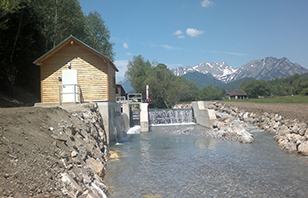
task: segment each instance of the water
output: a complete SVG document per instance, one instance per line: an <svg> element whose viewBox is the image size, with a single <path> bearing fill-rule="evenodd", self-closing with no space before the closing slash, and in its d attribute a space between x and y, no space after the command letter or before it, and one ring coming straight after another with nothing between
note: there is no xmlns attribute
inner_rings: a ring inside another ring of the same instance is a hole
<svg viewBox="0 0 308 198"><path fill-rule="evenodd" d="M107 174L105 178L106 183L114 188L109 191L109 197L146 197L150 195L154 197L272 197L307 197L308 173L308 159L300 155L283 153L269 133L263 132L254 133L255 139L254 144L244 144L209 138L205 134L208 129L196 125L192 126L164 126L152 127L151 133L132 134L124 144L119 146L113 145L110 150L116 150L121 158L117 159L110 159L107 165Z"/></svg>
<svg viewBox="0 0 308 198"><path fill-rule="evenodd" d="M193 116L193 112L192 109L162 109L160 110L150 110L149 113L149 121L151 126L164 125L177 125L181 124L183 125L187 124L189 125L194 124Z"/></svg>

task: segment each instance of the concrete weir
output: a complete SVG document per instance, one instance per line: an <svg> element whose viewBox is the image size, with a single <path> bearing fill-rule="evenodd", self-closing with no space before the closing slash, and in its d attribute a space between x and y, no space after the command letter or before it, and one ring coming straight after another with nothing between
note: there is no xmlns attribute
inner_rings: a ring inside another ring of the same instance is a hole
<svg viewBox="0 0 308 198"><path fill-rule="evenodd" d="M140 106L140 125L141 129L140 127L140 132L149 132L149 123L148 108L148 103L141 103Z"/></svg>
<svg viewBox="0 0 308 198"><path fill-rule="evenodd" d="M204 126L210 128L213 124L214 120L216 119L216 115L215 110L211 109L208 109L210 102L200 101L195 101L197 102L192 102L192 106L194 113L194 117L196 121L196 123L202 126Z"/></svg>

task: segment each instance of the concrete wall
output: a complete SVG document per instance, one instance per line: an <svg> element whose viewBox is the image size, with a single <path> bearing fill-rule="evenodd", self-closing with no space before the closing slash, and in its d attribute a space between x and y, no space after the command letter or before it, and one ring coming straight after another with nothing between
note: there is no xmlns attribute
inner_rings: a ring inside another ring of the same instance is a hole
<svg viewBox="0 0 308 198"><path fill-rule="evenodd" d="M210 102L198 101L192 103L193 113L194 111L194 117L196 121L196 123L202 126L208 127L209 128L213 125L213 121L216 119L216 115L215 110L211 109L208 109Z"/></svg>
<svg viewBox="0 0 308 198"><path fill-rule="evenodd" d="M140 132L149 132L149 121L148 116L149 118L148 113L148 103L141 103L140 106Z"/></svg>
<svg viewBox="0 0 308 198"><path fill-rule="evenodd" d="M114 142L116 141L115 130L115 125L114 121L116 117L121 115L121 104L120 104L113 102L97 102L99 109L99 111L103 119L103 123L105 128L105 131L107 135L107 140L108 146L110 142Z"/></svg>

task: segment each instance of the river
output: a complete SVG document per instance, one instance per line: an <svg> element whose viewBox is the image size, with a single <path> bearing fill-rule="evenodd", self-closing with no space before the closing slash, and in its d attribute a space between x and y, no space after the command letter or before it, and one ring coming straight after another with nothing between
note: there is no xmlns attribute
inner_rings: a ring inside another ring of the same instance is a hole
<svg viewBox="0 0 308 198"><path fill-rule="evenodd" d="M109 197L113 198L126 197L191 197L307 197L308 191L308 158L298 154L288 154L282 151L274 140L273 135L266 132L254 132L255 142L251 144L244 144L211 138L205 135L209 129L196 125L192 126L159 126L151 127L151 132L140 134L132 134L119 145L113 145L109 148L118 152L119 159L110 159L107 165L107 174L104 181L113 188L109 190Z"/></svg>

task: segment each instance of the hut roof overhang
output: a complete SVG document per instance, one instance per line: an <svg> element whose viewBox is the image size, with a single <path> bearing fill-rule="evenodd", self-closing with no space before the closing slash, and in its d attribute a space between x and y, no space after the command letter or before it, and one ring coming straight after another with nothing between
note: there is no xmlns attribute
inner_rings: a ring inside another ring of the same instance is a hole
<svg viewBox="0 0 308 198"><path fill-rule="evenodd" d="M119 71L112 61L102 54L93 48L83 42L75 37L71 35L68 37L56 46L37 59L33 62L36 65L42 66L43 61L47 59L58 51L63 47L68 44L74 44L74 42L78 43L79 44L87 50L91 51L94 54L101 58L107 63L109 62L114 69L118 72Z"/></svg>

